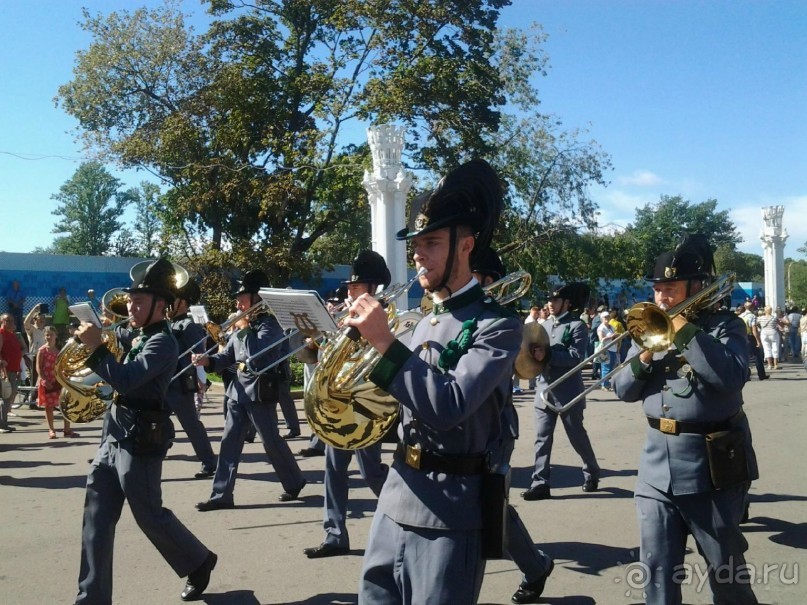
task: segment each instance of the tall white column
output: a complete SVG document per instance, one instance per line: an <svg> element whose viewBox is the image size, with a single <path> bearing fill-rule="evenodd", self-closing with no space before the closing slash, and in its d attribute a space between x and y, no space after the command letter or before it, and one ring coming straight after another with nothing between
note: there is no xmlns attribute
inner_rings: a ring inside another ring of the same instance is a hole
<svg viewBox="0 0 807 605"><path fill-rule="evenodd" d="M396 240L396 232L406 226L405 208L407 195L412 183L412 175L403 169L401 155L404 143L404 128L390 125L380 125L367 129L367 135L373 158L373 171L365 171L363 184L368 193L371 211L372 241L372 249L382 255L386 261L392 277L392 284L407 282L406 242Z"/></svg>
<svg viewBox="0 0 807 605"><path fill-rule="evenodd" d="M784 258L783 251L788 234L782 225L784 206L771 206L762 208L762 214L764 222L764 226L760 237L764 254L765 288L765 304L775 310L778 307L785 309Z"/></svg>

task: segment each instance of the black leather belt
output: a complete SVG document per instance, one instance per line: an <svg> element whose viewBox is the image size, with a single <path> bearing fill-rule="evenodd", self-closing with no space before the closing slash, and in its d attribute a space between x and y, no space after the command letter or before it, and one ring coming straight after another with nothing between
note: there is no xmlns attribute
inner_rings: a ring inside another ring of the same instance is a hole
<svg viewBox="0 0 807 605"><path fill-rule="evenodd" d="M114 400L115 404L135 411L141 410L152 411L162 411L162 402L158 400L143 400L130 398L118 395Z"/></svg>
<svg viewBox="0 0 807 605"><path fill-rule="evenodd" d="M394 458L415 469L448 474L469 475L483 474L486 470L486 455L482 454L472 455L447 455L424 451L415 447L399 443L395 451Z"/></svg>
<svg viewBox="0 0 807 605"><path fill-rule="evenodd" d="M731 418L726 420L714 422L689 422L666 418L658 418L646 417L650 427L666 434L671 434L675 435L683 433L701 434L705 435L710 433L728 430L740 419L745 415L743 410L741 410Z"/></svg>

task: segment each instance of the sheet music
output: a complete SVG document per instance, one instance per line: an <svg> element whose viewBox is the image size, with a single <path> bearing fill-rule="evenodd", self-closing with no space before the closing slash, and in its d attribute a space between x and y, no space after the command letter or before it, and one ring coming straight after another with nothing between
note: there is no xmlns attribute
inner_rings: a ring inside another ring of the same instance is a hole
<svg viewBox="0 0 807 605"><path fill-rule="evenodd" d="M323 332L332 332L337 330L338 328L333 318L326 308L323 301L317 292L312 290L300 290L273 288L262 288L258 293L271 310L284 330L295 328L304 333Z"/></svg>
<svg viewBox="0 0 807 605"><path fill-rule="evenodd" d="M205 307L202 305L191 305L189 308L189 313L193 322L200 325L204 326L208 323L209 319Z"/></svg>
<svg viewBox="0 0 807 605"><path fill-rule="evenodd" d="M91 323L100 328L103 327L99 317L95 310L89 302L85 302L68 306L71 313L82 322L86 322Z"/></svg>

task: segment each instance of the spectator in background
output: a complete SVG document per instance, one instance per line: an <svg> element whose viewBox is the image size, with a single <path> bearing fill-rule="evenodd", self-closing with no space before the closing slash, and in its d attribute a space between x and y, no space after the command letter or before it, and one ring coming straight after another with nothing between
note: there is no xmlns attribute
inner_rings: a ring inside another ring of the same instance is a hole
<svg viewBox="0 0 807 605"><path fill-rule="evenodd" d="M804 350L807 349L807 308L802 309L800 322L799 327L800 336L801 342L801 358L807 369L807 352Z"/></svg>
<svg viewBox="0 0 807 605"><path fill-rule="evenodd" d="M36 359L39 349L47 343L45 335L45 318L41 311L41 305L37 304L29 312L24 319L24 329L28 337L29 346L27 355L30 362L30 373L31 377L30 384L32 387L36 385L38 377ZM37 409L36 405L38 394L36 390L34 390L30 400L29 409Z"/></svg>
<svg viewBox="0 0 807 605"><path fill-rule="evenodd" d="M778 360L780 362L784 362L788 353L788 348L789 344L788 340L789 332L789 321L783 310L781 308L777 307L775 315L777 320L777 329L779 333Z"/></svg>
<svg viewBox="0 0 807 605"><path fill-rule="evenodd" d="M772 310L770 306L764 306L764 314L757 319L757 324L760 330L761 339L763 347L767 370L778 369L779 332L777 318L772 314Z"/></svg>
<svg viewBox="0 0 807 605"><path fill-rule="evenodd" d="M790 352L794 361L800 357L801 349L800 324L802 316L799 312L797 307L793 306L787 316L789 323L789 332L788 336L790 345Z"/></svg>
<svg viewBox="0 0 807 605"><path fill-rule="evenodd" d="M61 387L56 380L55 371L56 359L60 350L56 347L56 330L51 325L44 329L46 343L39 348L36 358L36 369L39 376L38 385L38 399L40 407L44 407L49 431L49 439L56 439L57 435L54 426L54 418L53 409L58 406ZM77 437L78 433L72 431L69 422L65 416L63 432L65 437Z"/></svg>
<svg viewBox="0 0 807 605"><path fill-rule="evenodd" d="M52 323L57 332L57 347L61 348L66 342L69 337L69 333L70 313L69 306L71 302L64 287L60 287L58 294L54 299L52 315Z"/></svg>
<svg viewBox="0 0 807 605"><path fill-rule="evenodd" d="M16 324L13 316L9 313L4 313L0 318L0 373L4 373L11 385L11 392L9 397L3 399L0 409L0 433L8 433L15 430L8 425L8 417L12 404L16 397L22 359L22 343L15 330Z"/></svg>
<svg viewBox="0 0 807 605"><path fill-rule="evenodd" d="M21 288L18 280L13 280L10 285L10 288L7 295L8 312L12 315L15 321L15 326L20 327L23 325L23 308L25 300L25 294Z"/></svg>

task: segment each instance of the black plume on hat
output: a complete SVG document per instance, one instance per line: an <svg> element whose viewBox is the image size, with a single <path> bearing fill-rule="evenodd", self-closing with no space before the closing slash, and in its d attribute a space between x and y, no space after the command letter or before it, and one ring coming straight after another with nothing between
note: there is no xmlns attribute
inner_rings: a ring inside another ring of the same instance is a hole
<svg viewBox="0 0 807 605"><path fill-rule="evenodd" d="M485 160L477 159L461 165L446 175L432 192L422 194L413 200L411 208L409 226L397 233L397 239L407 239L439 229L451 226L466 225L471 228L476 236L476 246L481 249L489 246L504 206L503 195L503 185L494 169Z"/></svg>
<svg viewBox="0 0 807 605"><path fill-rule="evenodd" d="M583 282L571 282L564 285L551 293L550 298L560 298L571 301L570 310L583 309L586 305L590 296L590 289L589 285Z"/></svg>
<svg viewBox="0 0 807 605"><path fill-rule="evenodd" d="M245 273L238 287L234 293L234 296L247 293L250 294L257 294L261 288L270 287L270 282L268 276L261 270L253 270Z"/></svg>
<svg viewBox="0 0 807 605"><path fill-rule="evenodd" d="M370 250L362 250L354 260L352 266L352 271L350 279L343 282L343 284L349 284L366 283L379 284L386 288L391 283L391 274L383 257L377 252Z"/></svg>
<svg viewBox="0 0 807 605"><path fill-rule="evenodd" d="M185 271L164 258L153 261L144 261L133 266L130 271L130 277L133 283L130 288L123 290L129 293L150 293L165 299L168 304L172 303L176 296L177 286L185 286L184 277L181 284L176 283L178 279Z"/></svg>
<svg viewBox="0 0 807 605"><path fill-rule="evenodd" d="M506 273L505 268L498 254L490 247L479 249L475 247L472 254L471 265L471 270L476 273L490 276L496 281L500 280Z"/></svg>
<svg viewBox="0 0 807 605"><path fill-rule="evenodd" d="M188 283L177 291L176 297L185 300L188 305L194 305L198 303L201 298L201 291L199 286L194 279L189 279Z"/></svg>
<svg viewBox="0 0 807 605"><path fill-rule="evenodd" d="M712 250L707 237L702 234L688 234L673 252L664 252L656 258L652 274L645 276L646 280L654 282L664 282L695 279L705 279L714 276L716 272Z"/></svg>

